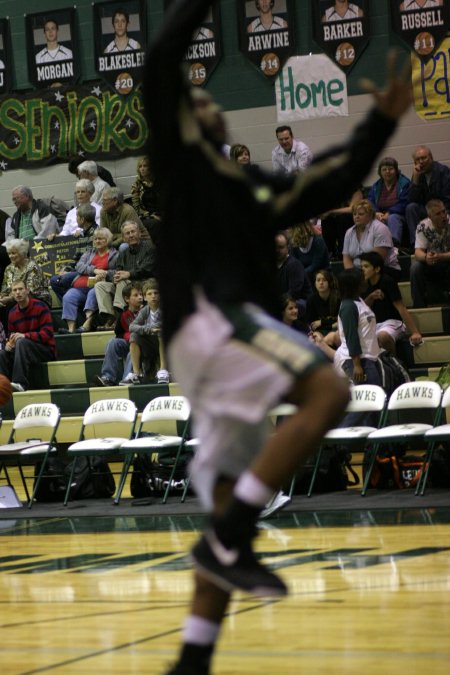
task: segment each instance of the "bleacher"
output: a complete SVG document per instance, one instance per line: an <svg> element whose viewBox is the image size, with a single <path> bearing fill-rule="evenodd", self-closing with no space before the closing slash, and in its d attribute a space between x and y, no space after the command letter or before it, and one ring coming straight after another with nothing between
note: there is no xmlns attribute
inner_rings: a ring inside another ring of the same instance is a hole
<svg viewBox="0 0 450 675"><path fill-rule="evenodd" d="M100 373L106 345L114 332L102 332L56 336L58 360L50 363L42 363L32 375L31 388L23 393L14 393L13 398L2 410L3 422L0 432L0 442L6 442L13 419L22 407L33 402L52 402L58 405L63 416L58 437L59 443L69 443L78 440L82 416L87 407L96 400L109 397L126 397L135 402L140 412L147 402L156 396L179 393L177 383L166 385L150 384L122 387L95 387L94 377ZM409 369L413 378L435 379L442 364L450 362L450 306L434 306L424 309L411 310L425 343L413 349L406 340L400 347L400 355ZM411 301L408 277L410 258L402 255L401 262L404 280L400 284L405 304L411 308ZM53 314L55 326L61 325L61 312L58 301L54 296ZM333 263L334 271L339 272L340 263Z"/></svg>

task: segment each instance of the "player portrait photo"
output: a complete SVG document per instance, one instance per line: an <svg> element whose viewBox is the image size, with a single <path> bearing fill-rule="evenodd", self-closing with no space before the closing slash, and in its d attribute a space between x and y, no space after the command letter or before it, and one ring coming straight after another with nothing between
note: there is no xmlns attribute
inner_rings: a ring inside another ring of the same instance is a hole
<svg viewBox="0 0 450 675"><path fill-rule="evenodd" d="M6 19L0 19L0 95L8 93L11 87L11 63L10 56L11 52L9 34L9 21Z"/></svg>
<svg viewBox="0 0 450 675"><path fill-rule="evenodd" d="M424 63L431 58L447 33L450 22L450 0L397 0L390 4L392 29Z"/></svg>
<svg viewBox="0 0 450 675"><path fill-rule="evenodd" d="M75 38L76 30L76 16L74 8L59 10L51 10L27 15L26 20L29 70L30 78L37 86L43 87L52 86L56 84L74 84L79 77L79 60L77 52L77 43Z"/></svg>
<svg viewBox="0 0 450 675"><path fill-rule="evenodd" d="M273 78L277 75L285 62L294 53L294 2L290 0L238 0L237 4L240 45L240 49L266 77Z"/></svg>
<svg viewBox="0 0 450 675"><path fill-rule="evenodd" d="M102 2L93 4L94 33L95 38L96 69L99 75L119 93L125 96L134 90L141 81L141 73L145 57L146 41L144 9L144 2L140 0L119 0L115 2Z"/></svg>
<svg viewBox="0 0 450 675"><path fill-rule="evenodd" d="M370 37L369 28L369 0L358 0L354 3L347 0L311 0L313 19L314 40L330 58L345 71L350 71L367 45Z"/></svg>

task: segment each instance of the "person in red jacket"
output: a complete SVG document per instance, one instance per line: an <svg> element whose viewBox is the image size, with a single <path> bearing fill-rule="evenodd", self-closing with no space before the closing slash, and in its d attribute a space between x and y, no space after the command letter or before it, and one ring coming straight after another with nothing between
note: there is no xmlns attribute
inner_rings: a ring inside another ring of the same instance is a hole
<svg viewBox="0 0 450 675"><path fill-rule="evenodd" d="M23 392L29 387L29 375L31 368L39 363L54 360L56 355L54 333L52 318L48 305L44 302L30 296L30 292L24 281L20 280L12 283L12 295L17 304L11 309L8 318L8 338L4 350L0 352L0 372L10 379L13 391Z"/></svg>

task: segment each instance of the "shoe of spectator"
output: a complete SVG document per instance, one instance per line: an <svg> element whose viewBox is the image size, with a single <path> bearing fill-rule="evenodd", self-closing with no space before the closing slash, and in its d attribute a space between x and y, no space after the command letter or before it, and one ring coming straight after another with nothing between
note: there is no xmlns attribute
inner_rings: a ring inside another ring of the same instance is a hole
<svg viewBox="0 0 450 675"><path fill-rule="evenodd" d="M68 328L62 327L61 326L58 330L58 333L61 334L71 334L71 333Z"/></svg>
<svg viewBox="0 0 450 675"><path fill-rule="evenodd" d="M157 383L160 384L168 384L170 381L170 377L169 372L165 369L159 369L156 375Z"/></svg>
<svg viewBox="0 0 450 675"><path fill-rule="evenodd" d="M137 385L141 383L141 380L139 376L132 372L131 371L128 375L119 382L119 386Z"/></svg>
<svg viewBox="0 0 450 675"><path fill-rule="evenodd" d="M17 383L11 382L11 388L13 392L24 392L25 390L25 388L19 383Z"/></svg>
<svg viewBox="0 0 450 675"><path fill-rule="evenodd" d="M95 377L95 381L98 385L106 387L115 386L116 386L116 382L114 382L110 380L106 377L101 375L99 375Z"/></svg>

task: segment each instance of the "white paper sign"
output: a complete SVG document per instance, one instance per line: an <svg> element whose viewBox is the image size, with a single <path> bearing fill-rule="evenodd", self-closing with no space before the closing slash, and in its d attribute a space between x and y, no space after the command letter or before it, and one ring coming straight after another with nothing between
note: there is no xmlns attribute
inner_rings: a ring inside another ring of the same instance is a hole
<svg viewBox="0 0 450 675"><path fill-rule="evenodd" d="M347 82L345 74L333 61L323 54L291 57L286 63L275 82L277 107L277 119L279 123L308 119L335 116L348 116Z"/></svg>

